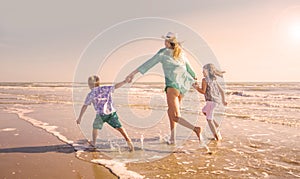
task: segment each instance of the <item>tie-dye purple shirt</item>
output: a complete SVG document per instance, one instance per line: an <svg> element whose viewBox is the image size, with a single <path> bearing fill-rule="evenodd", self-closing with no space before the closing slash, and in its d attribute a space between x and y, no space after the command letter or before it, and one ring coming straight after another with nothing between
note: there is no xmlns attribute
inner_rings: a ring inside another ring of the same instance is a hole
<svg viewBox="0 0 300 179"><path fill-rule="evenodd" d="M111 93L114 91L114 86L100 86L92 89L90 93L89 92L85 100L85 105L91 105L91 103L92 103L97 113L97 114L104 115L110 114L116 111L114 107L113 106Z"/></svg>

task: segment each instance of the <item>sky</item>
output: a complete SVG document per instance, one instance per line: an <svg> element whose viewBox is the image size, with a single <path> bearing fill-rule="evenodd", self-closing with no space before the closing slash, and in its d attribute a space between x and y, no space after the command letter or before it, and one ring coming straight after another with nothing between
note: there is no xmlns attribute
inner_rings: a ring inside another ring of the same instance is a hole
<svg viewBox="0 0 300 179"><path fill-rule="evenodd" d="M154 17L173 20L190 28L202 38L209 47L215 56L221 69L226 71L225 80L235 82L300 82L300 0L294 0L220 0L160 1L156 0L148 1L135 0L121 1L79 1L59 0L45 1L29 0L25 1L1 0L0 13L0 82L71 82L78 71L78 65L84 52L100 34L125 21L140 18ZM106 72L99 72L105 81L111 81L120 72L120 66L129 66L133 70L141 63L149 58L165 45L161 39L150 43L145 40L135 43L126 44L109 54L103 54L108 58ZM154 26L137 26L135 28L127 29L128 33L150 31L163 35L167 33L165 28ZM198 77L201 76L201 64L192 63ZM118 40L111 36L106 43L111 43ZM179 34L184 42L187 34ZM141 58L135 63L131 60ZM125 31L119 32L126 35Z"/></svg>

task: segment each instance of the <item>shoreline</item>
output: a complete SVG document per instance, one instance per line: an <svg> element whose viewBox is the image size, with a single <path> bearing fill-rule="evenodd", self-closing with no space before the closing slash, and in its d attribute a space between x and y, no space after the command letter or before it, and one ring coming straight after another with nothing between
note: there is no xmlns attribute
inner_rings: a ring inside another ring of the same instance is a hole
<svg viewBox="0 0 300 179"><path fill-rule="evenodd" d="M15 114L11 114L4 112L1 108L0 112L1 116L0 125L1 126L0 133L0 141L1 139L0 152L1 159L0 166L0 177L3 178L60 178L104 178L102 177L114 179L118 178L103 166L91 163L77 159L75 155L75 151L73 147L61 141L56 137L40 129L35 127L27 122L18 118Z"/></svg>
<svg viewBox="0 0 300 179"><path fill-rule="evenodd" d="M183 152L175 152L161 159L150 162L138 163L126 163L127 171L133 171L147 178L180 178L184 177L193 178L239 178L252 177L256 178L271 177L293 177L300 178L300 155L298 127L292 127L249 120L244 120L232 118L225 118L222 122L221 131L224 138L222 142L217 142L213 141L208 145L213 153L212 155L208 155L205 149L199 147L195 139L195 135L190 137L181 150ZM4 108L0 108L0 114L2 118L0 121L0 138L1 142L0 155L2 159L0 163L0 172L2 178L9 177L55 178L59 178L63 177L72 178L84 177L91 178L95 177L113 178L117 178L110 170L116 163L112 162L110 166L104 167L106 162L110 161L102 154L98 152L83 152L83 156L88 156L80 160L74 148L67 144L61 141L57 135L50 134L47 130L38 128L23 119L19 119L16 113L8 113ZM69 107L63 108L56 106L51 109L54 111L58 108L65 112L52 114L48 109L43 109L39 105L33 107L35 112L26 114L25 117L36 119L46 118L45 121L55 118L64 122L61 129L68 126L68 133L72 134L71 140L82 139L84 137L76 133L80 130L75 126L68 125L73 124L70 115ZM45 124L41 126L54 127L49 124ZM58 175L52 172L53 170L57 171ZM96 164L98 159L100 164ZM70 120L63 121L67 118ZM63 137L66 133L62 133Z"/></svg>

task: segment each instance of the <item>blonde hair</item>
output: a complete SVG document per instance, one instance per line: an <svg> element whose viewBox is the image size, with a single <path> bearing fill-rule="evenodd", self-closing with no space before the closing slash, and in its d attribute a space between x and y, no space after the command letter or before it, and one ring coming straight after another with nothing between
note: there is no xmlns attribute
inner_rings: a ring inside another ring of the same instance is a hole
<svg viewBox="0 0 300 179"><path fill-rule="evenodd" d="M174 36L173 38L169 40L170 43L173 49L173 58L176 60L180 57L182 50L180 46L180 44Z"/></svg>
<svg viewBox="0 0 300 179"><path fill-rule="evenodd" d="M216 80L216 76L222 77L223 79L223 73L225 73L225 71L221 71L215 68L214 64L210 63L205 65L204 64L203 69L206 69L208 73L208 77L213 80Z"/></svg>
<svg viewBox="0 0 300 179"><path fill-rule="evenodd" d="M90 76L88 79L88 83L93 83L94 84L94 88L95 87L100 85L100 78L96 75L92 75L94 76Z"/></svg>

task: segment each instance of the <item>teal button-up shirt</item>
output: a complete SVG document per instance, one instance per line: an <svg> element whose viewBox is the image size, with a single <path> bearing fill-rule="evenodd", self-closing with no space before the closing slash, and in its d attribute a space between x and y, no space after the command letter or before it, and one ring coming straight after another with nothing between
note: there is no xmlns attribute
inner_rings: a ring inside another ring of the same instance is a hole
<svg viewBox="0 0 300 179"><path fill-rule="evenodd" d="M166 88L170 87L175 88L179 90L181 94L185 94L191 87L194 82L195 74L190 65L189 62L184 53L181 53L180 57L176 60L173 57L173 49L164 48L160 50L154 55L154 56L139 67L138 66L138 71L143 74L145 73L154 66L158 63L161 63L163 68L165 78L165 82Z"/></svg>

